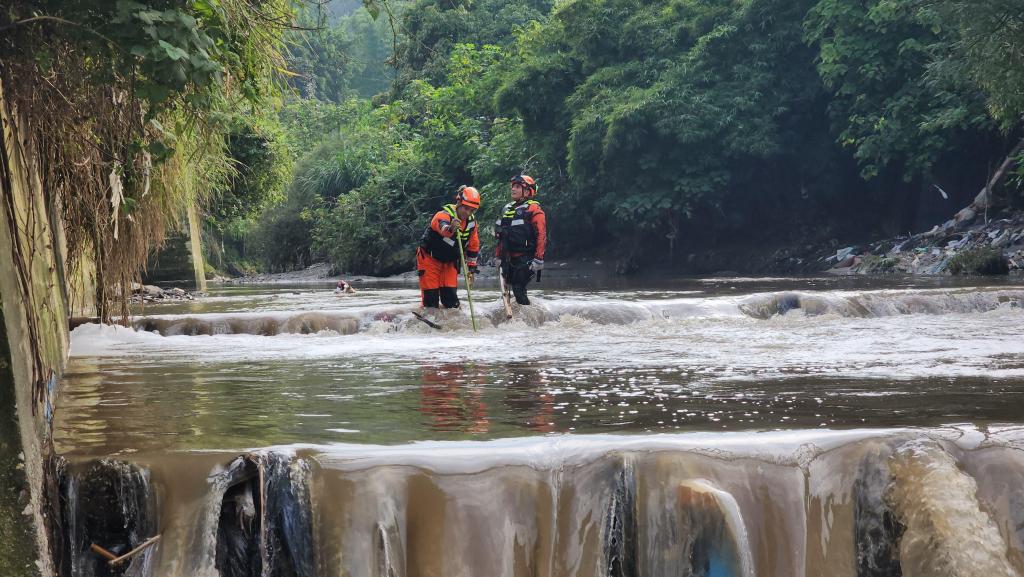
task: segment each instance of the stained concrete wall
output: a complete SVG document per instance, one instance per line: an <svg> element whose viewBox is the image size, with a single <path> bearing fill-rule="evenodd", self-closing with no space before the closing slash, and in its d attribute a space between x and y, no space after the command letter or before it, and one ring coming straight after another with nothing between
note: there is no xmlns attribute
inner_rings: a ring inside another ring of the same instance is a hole
<svg viewBox="0 0 1024 577"><path fill-rule="evenodd" d="M28 150L18 113L5 99L0 85L0 224L0 297L3 335L0 339L0 471L0 570L0 575L53 575L52 557L48 540L44 469L52 451L52 416L60 379L66 363L69 343L67 319L71 314L91 316L93 312L94 279L77 271L66 271L66 248L58 199L48 196Z"/></svg>
<svg viewBox="0 0 1024 577"><path fill-rule="evenodd" d="M184 284L194 286L196 290L204 292L207 290L204 261L202 251L199 216L196 207L192 206L188 211L187 228L179 233L168 235L160 252L151 254L142 277L145 284L159 284L163 283Z"/></svg>

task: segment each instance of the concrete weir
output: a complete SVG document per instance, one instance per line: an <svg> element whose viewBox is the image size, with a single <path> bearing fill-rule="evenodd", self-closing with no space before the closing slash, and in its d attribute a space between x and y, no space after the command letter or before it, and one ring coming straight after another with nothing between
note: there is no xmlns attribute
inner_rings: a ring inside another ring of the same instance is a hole
<svg viewBox="0 0 1024 577"><path fill-rule="evenodd" d="M124 569L134 576L306 577L319 574L364 577L433 575L460 576L755 577L871 577L909 575L1008 576L1021 574L1019 544L1008 521L1020 517L1019 504L991 499L966 472L990 463L992 451L1013 451L1021 432L892 429L708 435L702 433L643 437L599 435L468 442L429 442L400 446L333 445L276 447L238 455L222 452L133 455L131 462L85 460L69 465L60 481L73 535L70 556L79 555L78 568L94 561L83 548L83 534L117 543L130 540L124 529L163 534L162 542ZM1012 482L1024 472L1015 468L997 480ZM115 512L124 518L116 521L89 511ZM93 485L88 495L73 488ZM83 570L68 575L101 575Z"/></svg>

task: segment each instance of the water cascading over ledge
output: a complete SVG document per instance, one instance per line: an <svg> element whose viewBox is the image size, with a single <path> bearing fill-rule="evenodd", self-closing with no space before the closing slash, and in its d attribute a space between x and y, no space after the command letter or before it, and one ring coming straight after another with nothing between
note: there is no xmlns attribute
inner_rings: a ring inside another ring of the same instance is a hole
<svg viewBox="0 0 1024 577"><path fill-rule="evenodd" d="M598 301L562 299L547 302L539 300L537 305L517 311L517 320L535 328L567 317L574 317L599 325L624 325L648 321L677 321L699 318L739 317L766 320L789 314L813 317L825 315L850 318L873 318L920 314L937 315L961 313L983 313L998 310L1019 310L1024 307L1024 291L1017 289L929 289L925 290L904 290L759 293L740 298L730 297L691 298L641 301L611 300ZM242 334L268 336L330 332L347 335L388 327L386 332L425 331L425 327L410 314L408 306L372 306L363 308L353 307L343 310L282 311L143 316L134 318L131 325L137 331L167 336L230 335ZM508 322L502 306L494 299L484 298L479 302L477 311L482 323L498 326ZM432 311L427 313L448 330L469 330L465 311Z"/></svg>
<svg viewBox="0 0 1024 577"><path fill-rule="evenodd" d="M96 492L90 503L69 499L68 518L80 517L106 498L109 511L141 510L139 495L161 495L157 511L144 514L165 537L151 559L151 575L254 576L547 576L649 577L666 575L760 577L1004 576L1021 575L1020 492L1024 482L1019 430L990 433L950 428L927 433L904 430L668 435L649 437L568 436L472 443L421 443L403 446L307 446L268 450L233 457L223 453L180 453L167 456L139 456L136 466L123 463L79 464L75 471L102 470L101 480L121 475L134 481L107 482L108 487L150 485L146 490Z"/></svg>
<svg viewBox="0 0 1024 577"><path fill-rule="evenodd" d="M56 466L60 497L60 518L55 525L54 543L62 547L60 556L56 561L57 572L62 577L112 577L116 576L149 577L153 575L154 548L150 548L121 563L113 564L93 548L99 547L116 556L124 555L156 535L159 525L157 496L151 483L148 470L127 462L105 459L76 465L61 462Z"/></svg>
<svg viewBox="0 0 1024 577"><path fill-rule="evenodd" d="M231 462L227 469L211 481L211 485L223 489L217 520L215 566L221 577L313 577L313 555L311 537L311 510L306 494L305 463L301 461L292 462L284 455L273 453L243 455Z"/></svg>

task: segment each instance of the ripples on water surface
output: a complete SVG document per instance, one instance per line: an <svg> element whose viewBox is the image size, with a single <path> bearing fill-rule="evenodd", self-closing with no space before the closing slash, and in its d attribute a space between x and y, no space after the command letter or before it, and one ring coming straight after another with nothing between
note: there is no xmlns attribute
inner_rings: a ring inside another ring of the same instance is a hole
<svg viewBox="0 0 1024 577"><path fill-rule="evenodd" d="M393 444L419 440L487 439L554 433L612 433L922 426L1018 422L1024 393L1023 289L1012 286L911 288L890 280L887 287L868 280L710 279L672 283L651 289L537 290L537 304L504 324L494 288L481 287L475 296L483 330L473 333L466 310L437 318L446 328L436 332L408 315L419 293L403 286L376 285L353 296L335 297L327 287L228 287L199 302L148 307L134 324L139 330L88 325L73 332L73 360L59 405L56 433L59 452L82 455L172 449L230 449L294 443L368 442Z"/></svg>

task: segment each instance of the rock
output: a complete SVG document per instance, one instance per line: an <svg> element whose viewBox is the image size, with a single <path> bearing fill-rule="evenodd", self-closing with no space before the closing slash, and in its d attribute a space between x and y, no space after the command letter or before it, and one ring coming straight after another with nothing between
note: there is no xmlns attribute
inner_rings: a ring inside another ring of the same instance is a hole
<svg viewBox="0 0 1024 577"><path fill-rule="evenodd" d="M939 262L935 264L927 270L927 274L937 274L945 270L949 260L948 256L947 258L942 258Z"/></svg>
<svg viewBox="0 0 1024 577"><path fill-rule="evenodd" d="M245 275L245 271L242 270L237 264L233 262L229 262L226 267L228 273L235 277L241 277Z"/></svg>
<svg viewBox="0 0 1024 577"><path fill-rule="evenodd" d="M161 288L154 285L144 285L143 290L146 296L153 298L159 298L163 296L164 292Z"/></svg>
<svg viewBox="0 0 1024 577"><path fill-rule="evenodd" d="M969 206L961 210L954 216L954 220L956 223L960 223L972 220L978 215L975 209ZM982 208L983 208L983 205L977 205Z"/></svg>
<svg viewBox="0 0 1024 577"><path fill-rule="evenodd" d="M979 209L983 209L988 207L989 196L987 187L981 190L975 198L971 206Z"/></svg>

